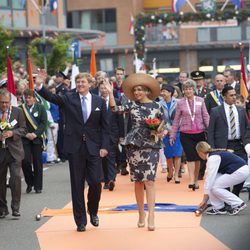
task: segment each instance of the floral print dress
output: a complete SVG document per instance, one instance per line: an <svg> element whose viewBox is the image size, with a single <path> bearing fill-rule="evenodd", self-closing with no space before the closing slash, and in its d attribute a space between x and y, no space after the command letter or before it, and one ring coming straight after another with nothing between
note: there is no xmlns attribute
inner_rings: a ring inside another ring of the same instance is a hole
<svg viewBox="0 0 250 250"><path fill-rule="evenodd" d="M143 103L135 102L131 102L126 105L122 106L117 106L115 111L122 112L129 112L131 117L132 127L125 138L124 143L126 149L130 170L131 181L137 181L141 182L146 181L154 181L156 176L156 172L159 159L159 151L164 145L161 139L157 141L152 139L151 132L146 123L147 118L153 119L157 118L161 120L163 119L163 112L159 104L155 102Z"/></svg>

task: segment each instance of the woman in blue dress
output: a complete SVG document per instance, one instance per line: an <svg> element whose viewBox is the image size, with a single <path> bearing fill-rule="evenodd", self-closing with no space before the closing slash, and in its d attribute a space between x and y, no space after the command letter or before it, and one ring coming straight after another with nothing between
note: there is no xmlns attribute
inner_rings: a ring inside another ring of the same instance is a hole
<svg viewBox="0 0 250 250"><path fill-rule="evenodd" d="M179 184L180 182L179 176L178 176L181 163L181 158L183 149L182 148L180 140L180 132L178 131L173 145L171 146L169 142L170 138L168 133L165 137L164 142L165 146L164 153L167 160L168 172L167 180L168 182L172 180L173 176L176 184ZM164 99L160 101L160 103L163 109L165 122L166 125L168 130L170 130L175 116L175 112L177 104L177 100L173 96L175 90L174 87L170 86L171 85L164 84L162 87L161 91L161 95ZM173 174L173 170L174 168L174 172Z"/></svg>

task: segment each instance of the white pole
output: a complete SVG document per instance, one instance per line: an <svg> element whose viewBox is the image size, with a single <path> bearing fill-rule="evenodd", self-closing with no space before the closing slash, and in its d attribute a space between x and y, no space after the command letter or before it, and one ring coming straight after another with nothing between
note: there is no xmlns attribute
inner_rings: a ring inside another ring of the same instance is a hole
<svg viewBox="0 0 250 250"><path fill-rule="evenodd" d="M221 11L223 11L227 5L229 1L230 0L226 0L226 1L223 5L221 9Z"/></svg>
<svg viewBox="0 0 250 250"><path fill-rule="evenodd" d="M42 13L42 11L41 10L37 4L34 0L31 0L31 1L36 8L39 12L41 15Z"/></svg>
<svg viewBox="0 0 250 250"><path fill-rule="evenodd" d="M189 0L186 0L186 1L190 7L193 11L195 14L197 12L193 5L191 4Z"/></svg>

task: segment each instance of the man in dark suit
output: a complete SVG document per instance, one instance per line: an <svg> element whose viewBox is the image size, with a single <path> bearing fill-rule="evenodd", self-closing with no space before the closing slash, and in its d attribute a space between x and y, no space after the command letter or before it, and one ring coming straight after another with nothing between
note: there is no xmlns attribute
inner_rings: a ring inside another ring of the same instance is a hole
<svg viewBox="0 0 250 250"><path fill-rule="evenodd" d="M109 126L106 103L100 96L90 94L89 90L91 86L92 78L90 74L84 73L78 74L75 79L76 87L76 91L70 91L61 96L52 93L42 86L46 78L46 72L40 71L36 79L36 87L40 95L47 100L56 104L62 108L65 115L64 142L64 149L68 156L70 172L72 201L74 218L77 226L77 231L81 232L86 230L85 226L87 223L84 194L85 179L89 184L87 208L90 215L90 222L95 226L99 226L99 219L97 215L101 193L101 182L103 178L103 173L102 169L101 158L107 156L108 152L109 138Z"/></svg>
<svg viewBox="0 0 250 250"><path fill-rule="evenodd" d="M26 193L30 193L32 191L32 187L34 187L36 193L41 193L43 188L43 169L42 152L45 146L45 135L47 123L47 113L44 106L36 101L35 91L29 89L24 90L25 102L22 106L25 116L27 128L27 133L22 139L25 153L25 157L22 162L22 167L25 179L27 186Z"/></svg>
<svg viewBox="0 0 250 250"><path fill-rule="evenodd" d="M99 83L99 91L101 95L101 97L105 100L107 107L109 120L110 122L110 131L109 150L108 148L109 153L105 158L104 156L102 163L103 163L104 179L104 189L109 189L109 191L113 191L115 184L117 170L116 166L116 162L118 149L118 143L121 142L124 137L124 124L123 115L118 113L119 112L112 112L109 106L109 94L105 86L104 82ZM115 99L116 105L121 105L120 101L117 99Z"/></svg>
<svg viewBox="0 0 250 250"><path fill-rule="evenodd" d="M236 76L234 69L230 68L226 68L224 72L223 73L224 76L226 81L226 84L233 87L235 89L236 93L236 94L240 94L240 85L236 80L235 78Z"/></svg>
<svg viewBox="0 0 250 250"><path fill-rule="evenodd" d="M67 160L67 156L64 151L63 131L65 120L64 116L63 111L62 109L59 109L58 134L57 146L58 156L61 160L63 162L65 162ZM61 71L60 71L56 73L56 77L55 81L57 85L56 86L56 94L60 95L64 95L69 91L69 87L67 84L69 80L67 76Z"/></svg>
<svg viewBox="0 0 250 250"><path fill-rule="evenodd" d="M9 182L11 190L12 202L11 200L12 215L16 217L20 217L19 207L20 209L21 191L21 162L24 157L24 152L21 137L25 135L26 125L24 115L21 109L17 107L13 107L10 105L11 97L10 93L5 89L0 89L0 122L8 122L11 126L10 130L1 131L0 138L0 218L4 218L9 213L8 210L6 198L6 184L7 168L9 165L10 173L10 182ZM5 141L5 144L2 142Z"/></svg>
<svg viewBox="0 0 250 250"><path fill-rule="evenodd" d="M212 148L225 148L234 150L235 154L241 157L245 160L247 160L246 152L245 152L243 144L243 139L245 135L246 131L247 123L245 113L245 109L241 107L235 105L236 97L236 93L235 89L231 86L226 86L223 88L222 93L224 100L223 105L216 107L211 110L210 119L208 130L208 142ZM242 185L238 185L234 187L233 192L238 196L243 184Z"/></svg>
<svg viewBox="0 0 250 250"><path fill-rule="evenodd" d="M206 95L205 100L206 107L209 114L211 113L211 109L215 107L220 106L223 104L223 98L221 94L223 87L224 89L225 81L225 77L221 74L217 74L215 77L215 79L214 83L215 89Z"/></svg>

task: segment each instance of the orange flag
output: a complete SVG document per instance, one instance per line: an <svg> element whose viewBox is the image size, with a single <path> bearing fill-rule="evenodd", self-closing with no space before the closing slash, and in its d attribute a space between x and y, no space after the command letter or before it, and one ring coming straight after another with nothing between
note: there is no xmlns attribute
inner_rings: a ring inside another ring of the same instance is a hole
<svg viewBox="0 0 250 250"><path fill-rule="evenodd" d="M34 83L32 70L31 61L28 53L27 63L28 65L29 82L29 89L34 90Z"/></svg>
<svg viewBox="0 0 250 250"><path fill-rule="evenodd" d="M95 53L94 44L92 43L91 55L90 66L90 72L93 77L96 75L96 70L97 72L96 67L96 60Z"/></svg>
<svg viewBox="0 0 250 250"><path fill-rule="evenodd" d="M245 99L246 101L248 97L248 92L247 85L245 69L244 59L242 51L241 51L240 55L241 63L241 71L240 86L240 93Z"/></svg>

